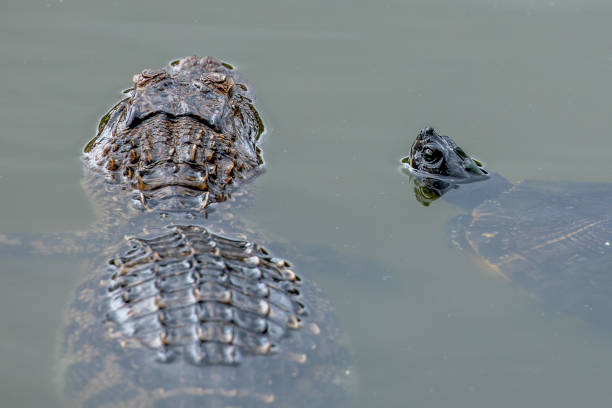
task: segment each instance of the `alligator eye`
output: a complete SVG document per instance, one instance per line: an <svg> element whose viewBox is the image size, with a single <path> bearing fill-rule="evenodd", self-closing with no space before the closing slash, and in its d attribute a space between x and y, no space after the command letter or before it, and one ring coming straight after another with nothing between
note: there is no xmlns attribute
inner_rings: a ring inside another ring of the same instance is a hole
<svg viewBox="0 0 612 408"><path fill-rule="evenodd" d="M423 150L422 156L424 160L431 163L436 161L439 157L440 156L440 152L436 150L435 151L429 148L427 148Z"/></svg>

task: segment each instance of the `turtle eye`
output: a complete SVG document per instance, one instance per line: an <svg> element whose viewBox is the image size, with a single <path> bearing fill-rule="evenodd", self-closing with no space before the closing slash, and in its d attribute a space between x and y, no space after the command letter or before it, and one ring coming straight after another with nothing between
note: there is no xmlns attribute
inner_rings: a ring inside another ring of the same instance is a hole
<svg viewBox="0 0 612 408"><path fill-rule="evenodd" d="M425 148L423 151L422 156L424 160L430 163L435 162L440 156L440 152L437 150L433 150L430 148Z"/></svg>

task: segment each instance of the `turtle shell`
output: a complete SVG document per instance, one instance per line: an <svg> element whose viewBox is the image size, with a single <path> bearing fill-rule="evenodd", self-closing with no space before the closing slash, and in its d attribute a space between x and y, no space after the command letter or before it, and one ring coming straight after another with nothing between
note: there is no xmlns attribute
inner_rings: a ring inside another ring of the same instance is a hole
<svg viewBox="0 0 612 408"><path fill-rule="evenodd" d="M612 326L612 303L611 299L612 277L612 184L593 183L527 181L513 186L503 193L476 206L470 215L460 217L450 229L452 241L460 246L471 250L495 273L518 284L539 299L564 311L580 314L601 325Z"/></svg>

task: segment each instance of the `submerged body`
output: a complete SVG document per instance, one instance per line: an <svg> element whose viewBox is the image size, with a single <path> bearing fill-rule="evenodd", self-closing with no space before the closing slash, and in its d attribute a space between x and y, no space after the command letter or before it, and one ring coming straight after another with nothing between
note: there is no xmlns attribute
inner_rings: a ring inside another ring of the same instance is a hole
<svg viewBox="0 0 612 408"><path fill-rule="evenodd" d="M174 61L163 70L147 70L135 76L126 96L103 117L96 137L85 147L86 186L98 215L91 231L21 240L0 234L0 243L6 246L21 246L39 254L70 254L86 261L87 274L68 310L61 348L62 389L69 405L83 407L288 407L336 406L345 396L350 357L330 305L318 288L296 274L288 262L276 257L261 246L262 235L237 219L241 204L250 197L246 182L261 170L262 162L258 141L264 127L253 105L253 95L231 66L209 57L189 57Z"/></svg>
<svg viewBox="0 0 612 408"><path fill-rule="evenodd" d="M315 286L301 280L290 268L287 262L269 255L266 250L253 242L231 239L212 233L202 226L166 226L158 231L141 233L94 261L90 273L80 285L67 313L67 321L61 346L63 390L72 405L80 407L253 407L336 406L344 397L346 372L349 359L329 303Z"/></svg>
<svg viewBox="0 0 612 408"><path fill-rule="evenodd" d="M612 184L594 183L528 181L513 185L500 176L485 169L480 162L466 155L461 149L459 153L447 143L447 137L438 135L431 127L420 132L406 161L415 178L417 197L430 197L428 203L442 196L468 212L452 221L449 232L452 243L483 260L488 269L499 276L517 283L544 303L558 310L579 315L601 327L612 327ZM427 149L441 152L430 155L431 161L424 160L422 153ZM430 169L440 169L444 165L441 173ZM446 160L450 156L456 161Z"/></svg>

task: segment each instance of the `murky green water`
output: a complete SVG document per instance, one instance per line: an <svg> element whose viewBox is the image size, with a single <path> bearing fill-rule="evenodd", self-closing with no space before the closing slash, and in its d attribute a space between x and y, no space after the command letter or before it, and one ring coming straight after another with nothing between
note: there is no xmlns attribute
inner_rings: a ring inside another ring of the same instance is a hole
<svg viewBox="0 0 612 408"><path fill-rule="evenodd" d="M267 130L264 147L267 170L258 180L260 193L250 217L270 233L309 248L324 248L354 267L315 274L299 271L324 289L336 307L353 347L358 390L352 407L431 407L602 406L612 400L612 333L590 327L577 318L542 309L512 285L488 275L469 259L447 248L443 224L458 212L443 201L426 208L415 202L410 184L397 167L417 130L429 124L454 137L464 148L513 181L525 178L612 181L610 158L612 147L612 8L607 1L472 0L468 1L259 1L3 1L0 9L0 231L57 231L86 228L92 214L81 186L80 150L93 134L98 120L140 69L160 67L173 58L193 54L218 56L236 65L255 87ZM0 406L63 406L55 392L54 349L65 306L81 273L78 265L67 262L24 259L3 256L0 268Z"/></svg>

